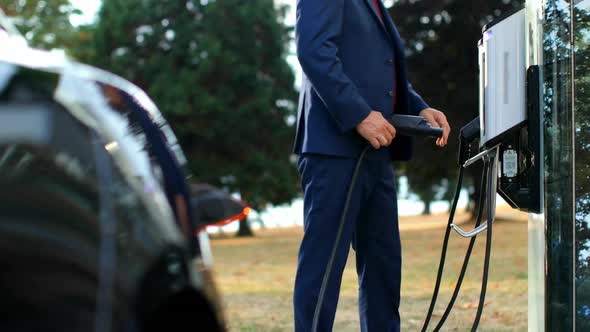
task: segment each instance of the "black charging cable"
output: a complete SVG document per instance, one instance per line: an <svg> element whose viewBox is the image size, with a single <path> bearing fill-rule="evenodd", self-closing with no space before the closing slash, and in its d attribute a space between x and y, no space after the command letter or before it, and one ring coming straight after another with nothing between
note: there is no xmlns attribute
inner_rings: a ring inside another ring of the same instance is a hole
<svg viewBox="0 0 590 332"><path fill-rule="evenodd" d="M426 317L421 330L423 332L427 330L435 307L438 296L443 275L451 229L451 224L453 223L458 202L463 183L465 167L464 166L464 162L471 157L471 142L476 138L479 131L479 118L476 118L461 129L459 137L459 148L458 163L460 168L455 193L452 204L444 237L434 290Z"/></svg>
<svg viewBox="0 0 590 332"><path fill-rule="evenodd" d="M334 244L323 278L314 313L312 325L312 331L316 332L318 326L320 313L321 311L324 298L327 287L329 281L335 258L342 234L347 216L352 196L362 164L367 153L371 147L370 144L364 148L359 157L356 164L347 193L345 204L343 208Z"/></svg>
<svg viewBox="0 0 590 332"><path fill-rule="evenodd" d="M437 299L442 278L446 256L451 225L461 188L463 178L465 161L470 158L471 152L470 146L472 141L476 138L479 133L479 118L476 118L461 129L459 155L460 174L448 224L443 242L443 247L441 251L441 257L434 290L429 309L421 332L426 331L432 316ZM480 295L477 312L471 330L472 332L476 331L480 321L485 301L489 271L489 264L491 252L493 213L493 207L488 204L487 213L487 223L488 227L486 241L486 247ZM442 317L433 331L440 331L451 311L458 295L465 275L475 242L476 238L474 235L470 241L455 289ZM482 173L481 188L485 187L488 184L492 183L494 174L493 170L494 164L486 161L484 165L484 172ZM484 208L484 195L480 195L478 215L475 227L479 226L482 220ZM492 191L492 186L487 186L487 196L489 200L496 193Z"/></svg>
<svg viewBox="0 0 590 332"><path fill-rule="evenodd" d="M482 284L480 293L480 297L476 317L472 326L471 332L476 332L483 310L485 303L485 299L487 287L489 272L489 265L491 253L492 236L493 216L494 211L492 207L488 205L487 214L487 225L486 244L486 248L484 262L484 266L482 278ZM494 165L489 163L487 173L488 171L488 183L492 183L494 174L493 170ZM487 192L489 198L496 194L492 189L492 186L488 185Z"/></svg>
<svg viewBox="0 0 590 332"><path fill-rule="evenodd" d="M465 167L461 166L458 179L455 193L452 204L444 237L439 264L436 281L430 305L421 331L425 332L430 322L436 303L439 291L445 264L448 245L451 229L451 225L454 221L454 217L460 194L462 188L462 184L464 176L464 168Z"/></svg>
<svg viewBox="0 0 590 332"><path fill-rule="evenodd" d="M439 322L435 327L434 331L440 331L451 311L460 291L462 284L470 259L473 248L476 240L476 235L470 239L470 241L464 260L461 271L456 284L455 289L451 298ZM475 227L478 227L481 223L483 216L485 197L484 195L480 195L478 205L479 207ZM484 169L485 170L482 174L481 180L481 184L480 188L484 188L486 184L487 168L485 164Z"/></svg>

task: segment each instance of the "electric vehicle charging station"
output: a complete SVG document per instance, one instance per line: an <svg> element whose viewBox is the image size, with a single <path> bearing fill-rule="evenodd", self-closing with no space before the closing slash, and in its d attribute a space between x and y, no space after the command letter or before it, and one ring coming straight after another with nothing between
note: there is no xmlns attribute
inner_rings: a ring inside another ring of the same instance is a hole
<svg viewBox="0 0 590 332"><path fill-rule="evenodd" d="M460 134L459 175L458 187L445 235L437 279L431 303L422 331L427 331L435 307L442 276L450 230L455 230L460 236L471 239L457 284L448 306L433 331L440 331L457 298L476 236L487 231L486 251L479 306L471 331L477 331L483 310L489 269L493 222L495 218L496 198L497 193L512 207L529 213L528 230L528 331L590 331L590 106L590 0L527 0L523 7L485 26L478 44L479 64L479 117L463 127ZM480 206L487 204L487 220L482 223L483 208L479 211L475 229L467 231L452 223L463 176L463 170L477 162L485 163L482 183L486 189L480 198ZM479 137L479 151L472 156L470 145Z"/></svg>
<svg viewBox="0 0 590 332"><path fill-rule="evenodd" d="M478 43L479 71L479 117L461 129L459 165L461 170L457 194L460 190L464 169L478 162L484 162L482 181L486 188L480 199L480 209L487 205L487 220L482 223L483 211L479 211L476 226L472 231L466 231L452 223L456 201L451 212L449 227L446 231L436 284L428 313L422 331L427 330L437 298L443 272L450 229L454 230L462 237L471 238L462 269L452 297L443 315L434 330L439 331L450 313L460 289L476 236L487 230L485 260L478 309L471 331L476 331L483 312L490 262L492 234L492 226L495 219L496 195L500 195L511 207L530 213L529 236L533 241L529 245L529 277L533 277L529 284L529 331L553 331L545 328L542 319L547 308L542 308L543 301L538 288L545 286L539 280L543 272L540 268L544 266L541 246L544 238L539 237L539 223L543 210L543 152L542 103L543 89L541 85L543 72L540 65L539 48L542 44L540 12L544 9L542 1L528 1L525 6L484 26L481 39ZM479 153L471 157L470 144L479 137ZM545 217L542 222L547 225Z"/></svg>
<svg viewBox="0 0 590 332"><path fill-rule="evenodd" d="M467 231L450 223L450 227L466 238L487 231L490 242L496 192L513 207L529 213L528 230L528 331L590 331L590 0L527 0L523 8L485 26L478 47L480 71L480 117L462 130L461 140L469 141L479 135L479 151L472 156L463 152L460 162L462 169L482 160L487 166L487 221L473 230ZM485 295L485 273L481 294ZM485 312L482 321L485 325Z"/></svg>
<svg viewBox="0 0 590 332"><path fill-rule="evenodd" d="M589 266L590 220L590 179L587 172L590 162L590 120L588 80L590 76L589 40L590 30L590 1L542 0L527 0L523 9L484 30L479 48L480 60L480 150L485 151L497 146L499 155L497 191L511 206L529 212L528 233L528 331L590 331L590 270Z"/></svg>
<svg viewBox="0 0 590 332"><path fill-rule="evenodd" d="M537 159L540 155L540 145L539 71L537 66L526 67L526 9L522 8L484 26L482 37L478 44L479 68L479 116L466 125L460 130L459 145L459 163L460 170L457 187L444 237L437 277L430 305L421 332L427 331L436 305L443 275L451 229L470 241L455 288L443 314L434 327L434 331L440 331L451 312L459 294L477 235L486 231L486 246L479 301L476 314L471 328L472 332L477 331L483 313L490 265L493 223L495 218L497 192L514 208L533 213L541 213L540 175L540 165ZM465 169L478 162L483 162L482 190L475 228L467 232L453 222L462 183ZM479 151L472 157L471 144L479 137ZM484 215L484 203L486 210L486 220L482 223Z"/></svg>
<svg viewBox="0 0 590 332"><path fill-rule="evenodd" d="M469 160L461 160L462 167L467 167L484 158L489 159L494 174L491 191L499 194L513 207L524 211L537 213L541 213L540 176L540 164L536 158L540 156L540 144L539 73L537 65L526 68L525 27L525 9L523 8L499 20L484 26L482 39L478 42L480 103L479 112L479 141L480 153ZM467 233L455 224L451 226L463 237L471 237L482 232L488 227L483 223L479 228ZM495 207L495 196L487 198L491 207ZM470 128L475 135L476 129ZM477 138L472 136L470 140Z"/></svg>

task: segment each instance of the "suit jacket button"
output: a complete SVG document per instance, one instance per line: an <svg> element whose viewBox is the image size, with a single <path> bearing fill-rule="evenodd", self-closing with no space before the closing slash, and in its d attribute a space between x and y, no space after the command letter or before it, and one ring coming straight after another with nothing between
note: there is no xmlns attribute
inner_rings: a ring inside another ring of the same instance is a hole
<svg viewBox="0 0 590 332"><path fill-rule="evenodd" d="M387 94L389 97L394 97L395 93L394 95L394 91L388 91Z"/></svg>
<svg viewBox="0 0 590 332"><path fill-rule="evenodd" d="M388 59L387 62L387 64L394 64L394 59Z"/></svg>

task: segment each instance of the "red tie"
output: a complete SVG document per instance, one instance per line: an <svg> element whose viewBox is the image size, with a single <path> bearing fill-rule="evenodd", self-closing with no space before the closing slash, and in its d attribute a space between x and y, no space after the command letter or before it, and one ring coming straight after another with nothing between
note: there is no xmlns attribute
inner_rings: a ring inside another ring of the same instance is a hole
<svg viewBox="0 0 590 332"><path fill-rule="evenodd" d="M380 7L378 1L380 0L373 0L374 5L382 20L383 20L383 14Z"/></svg>

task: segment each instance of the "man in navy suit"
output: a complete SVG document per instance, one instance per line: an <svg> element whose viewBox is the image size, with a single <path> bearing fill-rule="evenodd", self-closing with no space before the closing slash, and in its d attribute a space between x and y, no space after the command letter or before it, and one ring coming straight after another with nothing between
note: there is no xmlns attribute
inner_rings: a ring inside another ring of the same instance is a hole
<svg viewBox="0 0 590 332"><path fill-rule="evenodd" d="M401 248L398 226L396 192L391 160L409 160L412 150L412 138L397 135L395 128L385 120L394 113L424 116L430 124L444 129L444 135L435 142L439 147L445 146L451 129L443 113L429 107L408 83L402 41L394 24L380 0L298 0L296 32L297 52L304 74L299 103L297 131L294 150L299 155L298 164L304 196L304 236L300 247L294 295L295 332L310 331L319 291L335 238L346 195L357 158L368 143L373 147L362 166L354 192L320 315L318 331L330 331L333 325L342 276L351 243L356 252L356 265L359 281L359 310L362 332L400 331L399 311L401 275Z"/></svg>

